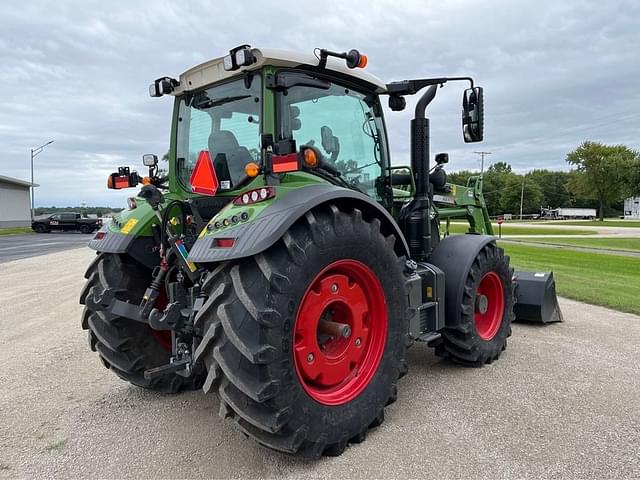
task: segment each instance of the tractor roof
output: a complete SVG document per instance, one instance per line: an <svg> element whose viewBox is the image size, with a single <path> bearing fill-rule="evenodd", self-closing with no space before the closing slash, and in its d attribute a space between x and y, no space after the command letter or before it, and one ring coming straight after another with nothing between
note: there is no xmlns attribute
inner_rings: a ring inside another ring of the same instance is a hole
<svg viewBox="0 0 640 480"><path fill-rule="evenodd" d="M203 87L210 84L239 75L246 71L254 71L268 65L279 67L290 67L309 66L314 67L318 65L318 58L312 54L306 54L274 49L265 49L251 48L252 52L256 58L256 62L249 66L233 71L225 71L223 65L223 56L213 59L191 68L180 75L179 84L171 94L176 95ZM349 69L344 62L330 57L325 68L370 84L380 93L386 91L385 83L378 78L360 69Z"/></svg>

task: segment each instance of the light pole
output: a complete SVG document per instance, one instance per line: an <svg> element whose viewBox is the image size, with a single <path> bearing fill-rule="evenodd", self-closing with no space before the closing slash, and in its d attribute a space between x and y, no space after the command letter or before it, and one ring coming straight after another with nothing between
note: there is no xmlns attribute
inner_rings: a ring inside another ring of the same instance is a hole
<svg viewBox="0 0 640 480"><path fill-rule="evenodd" d="M54 140L52 140L36 148L33 148L30 150L31 154L31 219L33 222L34 216L34 163L33 161L35 156L42 152L43 148L54 142Z"/></svg>
<svg viewBox="0 0 640 480"><path fill-rule="evenodd" d="M522 220L523 216L523 201L524 197L525 181L527 173L526 171L525 174L523 176L522 186L521 190L520 207L520 220Z"/></svg>

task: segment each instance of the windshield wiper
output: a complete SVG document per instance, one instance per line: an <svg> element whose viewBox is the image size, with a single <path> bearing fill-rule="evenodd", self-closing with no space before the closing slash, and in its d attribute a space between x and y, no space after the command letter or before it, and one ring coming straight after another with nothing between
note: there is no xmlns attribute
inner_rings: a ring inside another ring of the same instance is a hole
<svg viewBox="0 0 640 480"><path fill-rule="evenodd" d="M238 96L231 96L213 100L206 97L202 101L197 104L192 105L198 109L202 109L211 108L219 106L236 101L246 99L251 97L251 95L242 95Z"/></svg>

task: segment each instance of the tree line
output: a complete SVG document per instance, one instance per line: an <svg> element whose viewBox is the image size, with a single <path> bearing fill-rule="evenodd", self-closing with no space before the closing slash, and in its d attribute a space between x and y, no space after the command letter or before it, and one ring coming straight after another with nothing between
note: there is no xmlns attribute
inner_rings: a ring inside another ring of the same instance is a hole
<svg viewBox="0 0 640 480"><path fill-rule="evenodd" d="M99 219L104 215L120 212L124 208L102 207L77 206L75 207L57 207L53 206L51 207L38 207L34 209L34 215L38 216L41 215L48 215L57 213L72 212L80 213L84 216L91 214L95 214Z"/></svg>
<svg viewBox="0 0 640 480"><path fill-rule="evenodd" d="M566 162L573 168L569 171L554 171L543 169L535 169L523 174L514 173L511 166L508 162L495 162L483 174L485 200L491 216L507 213L519 214L522 194L522 210L524 214L539 213L541 207L570 207L597 208L600 219L609 215L618 215L622 211L625 198L640 195L640 153L623 145L607 145L596 142L587 141L566 155ZM470 176L480 174L476 171L465 170L448 174L450 184L465 185Z"/></svg>

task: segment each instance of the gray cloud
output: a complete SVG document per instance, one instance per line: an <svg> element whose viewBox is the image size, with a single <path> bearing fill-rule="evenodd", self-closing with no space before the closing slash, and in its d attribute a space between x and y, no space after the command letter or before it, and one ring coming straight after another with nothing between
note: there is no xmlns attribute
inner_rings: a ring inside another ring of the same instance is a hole
<svg viewBox="0 0 640 480"><path fill-rule="evenodd" d="M168 146L171 100L147 97L148 82L162 75L176 75L193 65L219 55L241 43L306 51L318 46L337 49L356 47L369 54L369 70L386 81L425 76L471 74L486 89L486 143L467 146L461 141L459 119L461 85L451 84L441 89L431 111L433 151L450 151L451 169L478 168L474 149L493 150L490 161L508 161L520 172L535 167L565 169L564 154L587 138L639 148L640 98L638 87L640 36L637 29L640 7L636 1L539 1L525 2L456 0L452 1L316 2L282 1L264 8L264 2L106 2L88 1L4 3L0 8L0 141L0 173L21 178L29 178L29 149L55 138L55 142L36 158L37 205L92 203L122 205L127 194L106 191L105 176L120 164L140 165L140 155L147 152L164 153ZM386 112L394 163L408 163L410 105L404 113Z"/></svg>

